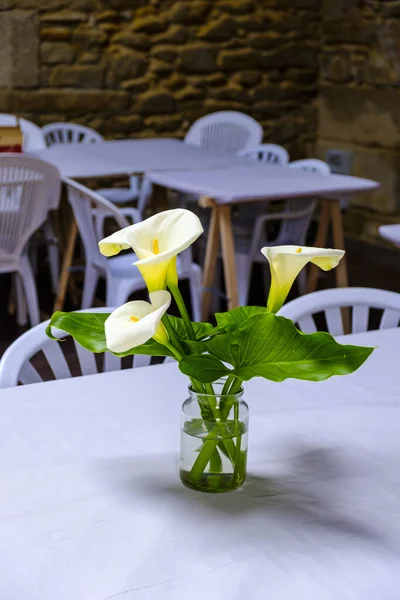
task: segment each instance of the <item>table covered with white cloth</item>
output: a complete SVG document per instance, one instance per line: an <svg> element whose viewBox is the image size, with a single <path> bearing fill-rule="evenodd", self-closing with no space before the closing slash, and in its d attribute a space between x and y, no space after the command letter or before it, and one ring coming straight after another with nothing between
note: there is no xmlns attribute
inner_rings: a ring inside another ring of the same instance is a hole
<svg viewBox="0 0 400 600"><path fill-rule="evenodd" d="M248 482L240 491L218 495L202 494L182 487L178 474L180 407L186 396L187 382L175 363L20 387L0 391L1 421L0 452L0 598L6 600L220 600L297 600L397 600L400 596L400 329L349 336L341 341L378 347L370 359L353 375L316 384L291 380L278 384L255 378L245 386L245 397L250 407Z"/></svg>

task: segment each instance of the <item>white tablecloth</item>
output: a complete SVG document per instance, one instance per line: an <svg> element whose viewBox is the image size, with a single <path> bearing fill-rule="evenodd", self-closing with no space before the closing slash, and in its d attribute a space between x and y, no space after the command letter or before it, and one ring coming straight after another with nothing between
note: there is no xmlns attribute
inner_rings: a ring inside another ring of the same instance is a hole
<svg viewBox="0 0 400 600"><path fill-rule="evenodd" d="M267 199L276 199L290 197L319 196L333 195L334 197L369 191L380 186L377 182L356 177L333 175L324 175L313 172L307 172L292 168L262 164L247 160L247 164L237 165L230 169L216 167L211 170L203 170L157 171L146 173L150 180L162 186L184 192L211 197L221 203L242 202L248 200Z"/></svg>
<svg viewBox="0 0 400 600"><path fill-rule="evenodd" d="M1 423L0 450L0 600L233 600L398 600L400 564L400 329L350 336L347 342L380 346L358 373L317 384L293 381L276 384L257 379L247 383L245 396L251 409L248 482L241 491L217 496L197 493L181 486L178 476L180 406L186 395L186 379L172 364L9 389L0 391Z"/></svg>
<svg viewBox="0 0 400 600"><path fill-rule="evenodd" d="M40 151L30 152L31 155L54 164L59 169L61 176L80 179L135 174L140 174L149 170L180 169L205 169L222 168L249 163L248 159L234 156L226 153L193 146L174 139L155 139L111 141L93 144L77 144L55 145Z"/></svg>

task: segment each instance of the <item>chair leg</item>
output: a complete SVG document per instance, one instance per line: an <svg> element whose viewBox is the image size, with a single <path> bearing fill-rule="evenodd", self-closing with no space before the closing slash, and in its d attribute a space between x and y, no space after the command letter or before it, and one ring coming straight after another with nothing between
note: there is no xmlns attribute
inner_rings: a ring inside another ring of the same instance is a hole
<svg viewBox="0 0 400 600"><path fill-rule="evenodd" d="M43 230L47 245L48 256L51 280L52 288L54 294L57 294L60 273L59 262L59 249L57 237L54 230L53 225L49 218L44 225Z"/></svg>
<svg viewBox="0 0 400 600"><path fill-rule="evenodd" d="M246 306L248 301L249 290L251 278L252 262L249 258L247 254L236 253L236 269L238 285L239 302L239 306Z"/></svg>
<svg viewBox="0 0 400 600"><path fill-rule="evenodd" d="M20 274L25 294L31 327L37 325L40 321L39 305L36 284L31 266L27 258L26 258L20 262Z"/></svg>
<svg viewBox="0 0 400 600"><path fill-rule="evenodd" d="M202 287L202 270L200 266L196 264L192 264L190 268L189 279L189 283L191 299L192 316L193 320L197 322L201 321L201 309Z"/></svg>
<svg viewBox="0 0 400 600"><path fill-rule="evenodd" d="M81 308L84 309L91 308L93 305L94 299L99 277L97 270L93 267L89 265L85 270L85 274Z"/></svg>
<svg viewBox="0 0 400 600"><path fill-rule="evenodd" d="M27 323L27 310L26 305L25 294L23 286L22 276L17 272L13 274L13 284L12 293L14 297L14 301L16 304L16 318L18 326L25 326Z"/></svg>

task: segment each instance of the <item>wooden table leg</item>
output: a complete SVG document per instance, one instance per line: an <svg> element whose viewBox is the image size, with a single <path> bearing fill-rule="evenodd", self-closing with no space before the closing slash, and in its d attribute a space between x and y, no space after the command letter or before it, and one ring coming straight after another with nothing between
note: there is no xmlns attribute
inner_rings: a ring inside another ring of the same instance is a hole
<svg viewBox="0 0 400 600"><path fill-rule="evenodd" d="M207 198L203 198L200 202L201 206L206 207L211 206L211 218L209 228L204 266L203 283L202 310L202 320L207 321L209 317L209 313L211 296L211 289L214 285L216 265L218 256L219 242L219 218L218 205Z"/></svg>
<svg viewBox="0 0 400 600"><path fill-rule="evenodd" d="M333 247L339 249L345 249L343 220L341 211L340 202L336 200L329 201L333 236ZM348 276L346 255L344 256L335 270L336 280L337 287L348 287ZM344 333L347 334L351 333L350 316L350 311L348 307L341 309Z"/></svg>
<svg viewBox="0 0 400 600"><path fill-rule="evenodd" d="M220 205L218 208L220 233L222 252L222 257L224 272L225 283L228 305L229 310L239 306L238 286L236 268L234 239L233 234L231 216L231 209L229 205Z"/></svg>
<svg viewBox="0 0 400 600"><path fill-rule="evenodd" d="M333 240L334 248L341 249L345 249L343 220L339 201L335 200L329 201L332 227L333 233ZM344 256L335 270L336 278L337 287L348 287L348 277L346 256Z"/></svg>
<svg viewBox="0 0 400 600"><path fill-rule="evenodd" d="M329 223L331 218L330 201L325 198L322 202L319 223L316 238L314 243L315 247L325 247L328 233ZM307 293L315 292L319 275L319 270L316 266L311 264L309 276L307 284Z"/></svg>
<svg viewBox="0 0 400 600"><path fill-rule="evenodd" d="M64 252L59 283L56 300L54 306L54 312L61 310L63 308L69 280L69 270L72 263L75 246L78 233L77 225L73 216L68 231L67 243Z"/></svg>

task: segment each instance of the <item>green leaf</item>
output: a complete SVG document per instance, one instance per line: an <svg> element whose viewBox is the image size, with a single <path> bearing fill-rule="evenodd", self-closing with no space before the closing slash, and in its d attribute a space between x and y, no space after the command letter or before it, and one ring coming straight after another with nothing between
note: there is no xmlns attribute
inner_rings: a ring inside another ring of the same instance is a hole
<svg viewBox="0 0 400 600"><path fill-rule="evenodd" d="M169 316L169 319L175 331L177 337L183 344L187 352L191 354L201 354L207 350L203 340L209 337L214 330L213 326L209 323L192 322L197 341L190 340L183 320L177 317Z"/></svg>
<svg viewBox="0 0 400 600"><path fill-rule="evenodd" d="M104 328L104 324L110 313L86 313L64 312L55 312L52 317L49 325L46 330L47 335L53 339L58 339L53 336L52 331L52 327L62 330L69 334L82 346L88 350L95 353L107 352L106 339ZM173 354L164 346L152 340L149 341L126 352L116 355L121 357L138 354L154 356L173 356Z"/></svg>
<svg viewBox="0 0 400 600"><path fill-rule="evenodd" d="M231 372L219 359L214 356L207 354L200 355L196 354L192 354L184 357L179 363L179 367L182 373L191 377L202 383L211 383L227 375L231 374Z"/></svg>
<svg viewBox="0 0 400 600"><path fill-rule="evenodd" d="M343 345L338 344L329 333L304 334L298 331L291 320L267 313L253 316L246 320L237 330L211 338L207 345L210 353L222 361L234 365L234 374L243 381L257 376L278 382L291 378L314 381L326 380L332 376L349 374L360 367L372 352L372 348Z"/></svg>
<svg viewBox="0 0 400 600"><path fill-rule="evenodd" d="M224 313L218 313L215 315L218 327L218 330L226 332L238 329L241 325L251 317L260 314L267 314L267 311L265 307L253 306L247 307L239 307Z"/></svg>

